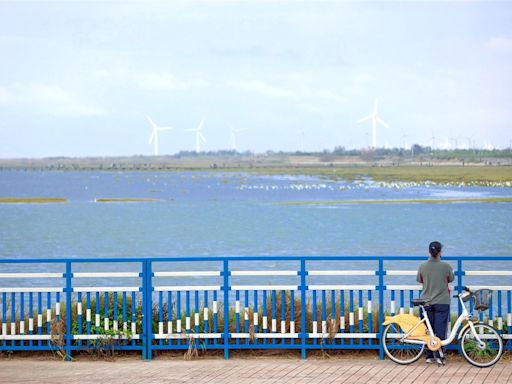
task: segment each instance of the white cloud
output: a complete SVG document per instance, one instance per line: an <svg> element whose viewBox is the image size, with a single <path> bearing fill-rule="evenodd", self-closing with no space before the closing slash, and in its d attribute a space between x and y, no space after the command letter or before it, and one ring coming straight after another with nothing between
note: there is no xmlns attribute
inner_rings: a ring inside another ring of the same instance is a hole
<svg viewBox="0 0 512 384"><path fill-rule="evenodd" d="M208 82L198 77L183 78L179 78L169 73L163 72L165 73L144 73L136 75L138 85L142 88L150 90L186 90L199 87L205 87L210 86Z"/></svg>
<svg viewBox="0 0 512 384"><path fill-rule="evenodd" d="M512 37L492 37L488 42L487 44L490 49L497 51L512 51Z"/></svg>
<svg viewBox="0 0 512 384"><path fill-rule="evenodd" d="M298 100L309 99L320 99L337 102L343 102L346 100L339 95L331 91L327 90L312 89L306 86L292 87L282 87L269 84L259 80L249 80L245 81L232 81L228 83L230 87L250 92L258 93L265 96L276 98L285 98Z"/></svg>
<svg viewBox="0 0 512 384"><path fill-rule="evenodd" d="M96 116L105 114L104 109L95 104L81 100L59 86L39 83L33 83L29 84L18 84L11 88L4 87L0 87L0 103L24 107L27 113L33 112L40 114L59 116Z"/></svg>
<svg viewBox="0 0 512 384"><path fill-rule="evenodd" d="M7 87L1 86L0 87L0 104L6 104L10 103L13 99L13 97L11 93Z"/></svg>
<svg viewBox="0 0 512 384"><path fill-rule="evenodd" d="M178 76L169 72L154 72L134 71L124 68L118 68L112 69L100 68L93 72L93 76L100 81L116 86L126 87L127 86L136 87L147 90L189 90L194 88L207 87L211 85L209 81L205 80L203 76L199 74L194 74Z"/></svg>

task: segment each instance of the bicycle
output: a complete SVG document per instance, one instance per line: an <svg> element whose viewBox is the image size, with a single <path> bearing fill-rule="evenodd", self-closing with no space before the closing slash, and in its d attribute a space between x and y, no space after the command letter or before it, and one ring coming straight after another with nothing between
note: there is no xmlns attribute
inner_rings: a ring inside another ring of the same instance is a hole
<svg viewBox="0 0 512 384"><path fill-rule="evenodd" d="M435 336L426 311L424 305L428 304L428 300L416 299L412 300L414 306L419 306L422 319L410 314L402 314L386 318L384 322L385 327L381 337L381 341L386 355L394 362L405 365L413 363L421 357L425 347L440 355L436 359L438 366L444 365L444 356L441 348L451 343L457 335L459 327L466 321L466 325L458 333L458 339L463 356L470 364L481 368L490 367L499 361L503 353L503 341L497 330L490 325L478 322L471 315L466 307L465 303L471 299L475 300L474 309L478 311L484 311L488 309L492 291L488 289L482 289L472 292L468 287L464 287L462 292L452 297L458 298L462 306L462 311L455 323L449 335L444 341Z"/></svg>

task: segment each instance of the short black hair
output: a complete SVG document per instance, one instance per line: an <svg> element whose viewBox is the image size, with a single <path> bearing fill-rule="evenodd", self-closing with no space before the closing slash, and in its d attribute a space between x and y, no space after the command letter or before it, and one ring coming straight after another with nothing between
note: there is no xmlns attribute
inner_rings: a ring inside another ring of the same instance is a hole
<svg viewBox="0 0 512 384"><path fill-rule="evenodd" d="M434 241L429 244L429 252L432 257L437 257L441 251L443 246L440 242L436 241Z"/></svg>

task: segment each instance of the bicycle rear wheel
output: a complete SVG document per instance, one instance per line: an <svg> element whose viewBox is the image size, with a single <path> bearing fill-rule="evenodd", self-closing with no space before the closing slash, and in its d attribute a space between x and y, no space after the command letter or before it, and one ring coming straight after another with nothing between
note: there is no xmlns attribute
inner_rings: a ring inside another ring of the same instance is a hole
<svg viewBox="0 0 512 384"><path fill-rule="evenodd" d="M381 341L386 355L393 361L399 364L405 365L410 364L418 360L421 356L425 347L425 344L414 344L401 341L404 334L399 325L393 323L387 325L384 329Z"/></svg>
<svg viewBox="0 0 512 384"><path fill-rule="evenodd" d="M496 329L486 324L480 323L474 324L476 332L482 343L480 344L473 333L470 327L466 328L459 341L461 350L466 360L473 365L481 368L490 367L499 361L503 353L503 341Z"/></svg>

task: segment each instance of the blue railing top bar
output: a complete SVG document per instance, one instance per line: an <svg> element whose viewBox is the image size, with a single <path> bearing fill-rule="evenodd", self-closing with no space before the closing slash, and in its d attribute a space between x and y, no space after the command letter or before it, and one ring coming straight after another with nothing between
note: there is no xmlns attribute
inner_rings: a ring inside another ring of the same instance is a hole
<svg viewBox="0 0 512 384"><path fill-rule="evenodd" d="M0 263L65 263L69 262L76 263L102 263L141 262L145 261L158 262L188 262L199 261L203 262L208 261L300 261L304 260L309 261L376 261L424 261L428 258L425 256L187 256L185 257L141 257L133 258L129 257L125 258L66 258L18 259L0 259ZM512 256L443 256L443 260L448 261L512 261Z"/></svg>

